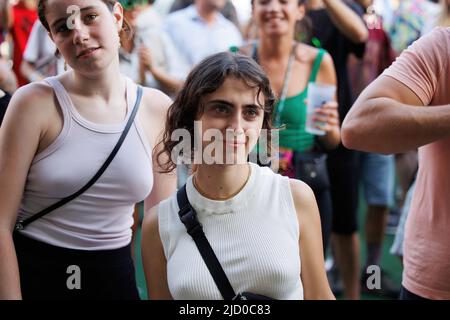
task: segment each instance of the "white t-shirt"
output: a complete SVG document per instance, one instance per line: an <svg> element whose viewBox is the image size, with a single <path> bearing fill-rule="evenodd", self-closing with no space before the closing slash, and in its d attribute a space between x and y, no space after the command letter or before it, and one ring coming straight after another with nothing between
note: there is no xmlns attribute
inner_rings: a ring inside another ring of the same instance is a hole
<svg viewBox="0 0 450 320"><path fill-rule="evenodd" d="M167 33L169 34L178 50L184 57L191 67L198 63L203 59L210 55L224 51L228 51L231 46L241 46L243 41L241 33L234 24L225 18L222 14L218 13L215 22L208 25L198 13L195 4L191 6L173 13L168 16L164 27Z"/></svg>
<svg viewBox="0 0 450 320"><path fill-rule="evenodd" d="M137 24L138 29L155 28L161 28L162 24L162 20L160 16L156 11L153 6L150 6L141 13L139 15L137 18L136 26Z"/></svg>
<svg viewBox="0 0 450 320"><path fill-rule="evenodd" d="M176 79L184 80L190 69L183 59L177 52L170 38L162 29L154 28L148 28L140 29L140 28L136 30L134 50L130 53L126 52L122 49L119 50L120 64L120 68L121 72L136 82L140 82L139 73L140 67L138 54L137 50L141 42L151 51L152 62ZM156 80L150 72L146 72L146 80L143 86L155 88L162 90L164 89Z"/></svg>

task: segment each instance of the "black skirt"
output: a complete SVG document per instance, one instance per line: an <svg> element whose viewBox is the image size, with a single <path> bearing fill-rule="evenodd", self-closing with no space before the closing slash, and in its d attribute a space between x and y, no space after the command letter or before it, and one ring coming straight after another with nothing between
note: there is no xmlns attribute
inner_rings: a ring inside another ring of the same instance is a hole
<svg viewBox="0 0 450 320"><path fill-rule="evenodd" d="M139 296L136 284L134 264L131 255L131 245L119 249L94 251L76 250L53 246L30 238L15 232L14 241L19 267L22 296L24 300L61 299L65 300L94 299L121 300L138 300Z"/></svg>

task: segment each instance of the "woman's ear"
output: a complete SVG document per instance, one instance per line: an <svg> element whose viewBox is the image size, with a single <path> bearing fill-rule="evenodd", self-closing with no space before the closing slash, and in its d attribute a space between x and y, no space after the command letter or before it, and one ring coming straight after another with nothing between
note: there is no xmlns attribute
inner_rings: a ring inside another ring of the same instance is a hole
<svg viewBox="0 0 450 320"><path fill-rule="evenodd" d="M122 5L118 2L117 1L114 5L113 10L113 16L114 16L117 28L117 32L119 32L122 30L124 19L124 14Z"/></svg>

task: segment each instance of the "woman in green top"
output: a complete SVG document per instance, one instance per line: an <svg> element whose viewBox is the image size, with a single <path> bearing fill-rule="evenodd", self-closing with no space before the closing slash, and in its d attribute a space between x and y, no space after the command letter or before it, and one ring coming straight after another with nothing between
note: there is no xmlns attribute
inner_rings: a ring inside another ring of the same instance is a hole
<svg viewBox="0 0 450 320"><path fill-rule="evenodd" d="M340 134L339 119L336 101L331 101L318 108L314 118L318 129L325 131L325 136L315 136L305 132L306 118L306 109L307 83L314 82L336 85L336 78L334 66L331 57L325 51L294 41L297 23L305 16L304 0L252 0L253 18L257 26L259 39L256 45L249 45L241 48L241 52L253 55L268 75L274 92L278 94L280 101L274 113L277 120L275 125L284 125L284 129L280 130L280 168L283 173L308 182L315 193L321 216L324 252L326 248L331 230L332 208L326 169L324 150L334 149L340 142ZM308 176L300 174L308 170L305 160L323 165L315 168L321 172L308 172ZM316 183L310 176L322 177L321 183ZM316 149L320 146L320 152Z"/></svg>

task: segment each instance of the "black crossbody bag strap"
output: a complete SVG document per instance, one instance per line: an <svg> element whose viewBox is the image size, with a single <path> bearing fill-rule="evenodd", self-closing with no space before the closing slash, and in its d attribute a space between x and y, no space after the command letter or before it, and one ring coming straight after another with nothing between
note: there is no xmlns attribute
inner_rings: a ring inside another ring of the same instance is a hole
<svg viewBox="0 0 450 320"><path fill-rule="evenodd" d="M237 297L220 263L204 233L202 226L197 218L197 214L190 204L187 196L186 185L185 185L177 191L177 201L180 208L179 215L180 219L185 226L189 235L192 237L208 269L211 274L216 285L224 299L225 300L235 300Z"/></svg>
<svg viewBox="0 0 450 320"><path fill-rule="evenodd" d="M82 194L87 190L98 180L108 167L112 161L115 157L123 143L131 127L140 105L141 100L142 96L142 87L138 85L137 90L137 96L136 101L131 114L123 131L117 143L112 151L104 163L95 175L80 189L76 192L69 196L62 199L56 203L46 208L35 214L29 218L18 222L15 226L15 231L19 231L23 230L26 226L62 206L73 200Z"/></svg>

